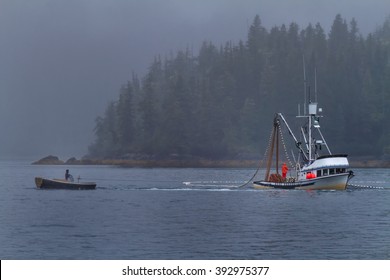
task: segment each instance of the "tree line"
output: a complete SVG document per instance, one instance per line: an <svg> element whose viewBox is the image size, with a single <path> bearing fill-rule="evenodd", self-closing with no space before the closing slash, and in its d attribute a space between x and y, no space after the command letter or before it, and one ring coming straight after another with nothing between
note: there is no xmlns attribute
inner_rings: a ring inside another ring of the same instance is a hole
<svg viewBox="0 0 390 280"><path fill-rule="evenodd" d="M306 67L307 81L312 87L306 91L314 98L314 73L316 68L316 95L326 117L322 119L323 131L333 152L341 152L359 156L379 156L390 154L390 125L388 121L390 116L390 16L381 27L366 36L359 34L357 22L353 19L349 22L337 14L327 35L319 23L302 29L295 23L273 27L269 30L262 25L260 17L256 16L248 30L247 39L238 43L228 42L218 47L211 42L204 42L196 56L189 48L166 57L156 56L145 76L140 78L135 75L121 88L118 99L109 103L103 115L96 118L95 140L89 147L89 157L100 158L206 158L210 159L235 158L260 158L267 145L275 112L281 112L292 122L298 112L297 105L304 100L303 63Z"/></svg>

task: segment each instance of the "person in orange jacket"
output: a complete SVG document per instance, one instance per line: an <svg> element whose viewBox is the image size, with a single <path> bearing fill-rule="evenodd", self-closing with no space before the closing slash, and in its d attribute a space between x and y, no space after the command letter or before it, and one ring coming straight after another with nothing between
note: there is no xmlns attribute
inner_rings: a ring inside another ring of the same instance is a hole
<svg viewBox="0 0 390 280"><path fill-rule="evenodd" d="M287 163L283 163L282 168L282 177L285 178L286 178L288 170L288 168L286 164Z"/></svg>

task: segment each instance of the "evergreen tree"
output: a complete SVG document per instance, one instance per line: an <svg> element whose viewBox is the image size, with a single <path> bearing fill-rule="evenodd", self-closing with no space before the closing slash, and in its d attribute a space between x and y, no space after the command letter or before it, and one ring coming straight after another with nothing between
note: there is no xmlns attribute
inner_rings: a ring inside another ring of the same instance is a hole
<svg viewBox="0 0 390 280"><path fill-rule="evenodd" d="M89 153L94 156L98 157L105 158L115 157L119 155L120 148L118 139L117 126L117 120L116 107L114 102L110 102L106 110L103 118L98 117L96 121L95 131L96 139L95 143L89 147Z"/></svg>
<svg viewBox="0 0 390 280"><path fill-rule="evenodd" d="M124 154L132 151L135 132L135 123L133 109L134 111L133 104L133 98L132 96L133 92L133 88L129 81L127 85L122 87L121 90L117 106L117 114L118 140L118 144L120 147L120 152Z"/></svg>
<svg viewBox="0 0 390 280"><path fill-rule="evenodd" d="M154 154L158 153L158 130L161 124L161 102L164 92L163 73L161 59L157 58L153 63L146 77L143 82L138 112L142 121L141 128L139 132L141 136L139 140L140 151L146 154Z"/></svg>

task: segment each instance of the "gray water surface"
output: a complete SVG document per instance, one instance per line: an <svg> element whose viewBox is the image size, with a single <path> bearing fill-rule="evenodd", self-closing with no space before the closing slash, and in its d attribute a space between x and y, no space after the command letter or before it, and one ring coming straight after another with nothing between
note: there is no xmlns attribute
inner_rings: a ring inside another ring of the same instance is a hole
<svg viewBox="0 0 390 280"><path fill-rule="evenodd" d="M235 187L250 178L256 171L251 169L163 169L122 168L107 166L34 166L22 161L0 161L0 259L209 259L390 259L390 169L356 169L354 184L375 186L379 189L358 189L343 191L255 190L249 187L240 190ZM34 176L42 176L51 178L62 177L66 168L70 169L73 176L98 182L97 189L88 191L54 190L38 190L34 184Z"/></svg>

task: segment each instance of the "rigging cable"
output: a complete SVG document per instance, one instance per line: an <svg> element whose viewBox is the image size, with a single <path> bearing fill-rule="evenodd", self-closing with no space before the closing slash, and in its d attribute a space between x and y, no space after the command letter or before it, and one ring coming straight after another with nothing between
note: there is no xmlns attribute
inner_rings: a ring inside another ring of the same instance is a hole
<svg viewBox="0 0 390 280"><path fill-rule="evenodd" d="M294 165L291 160L288 154L286 145L284 139L281 127L280 126L279 121L278 124L278 128L282 144L284 149L285 155L287 160L290 165L290 166L294 166Z"/></svg>
<svg viewBox="0 0 390 280"><path fill-rule="evenodd" d="M272 126L272 128L269 139L268 145L266 149L262 160L261 160L259 165L253 176L247 181L243 184L238 186L238 188L242 188L249 184L257 175L259 171L262 167L262 166L265 161L265 159L268 153L268 151L271 145L272 139L272 133L274 128Z"/></svg>

